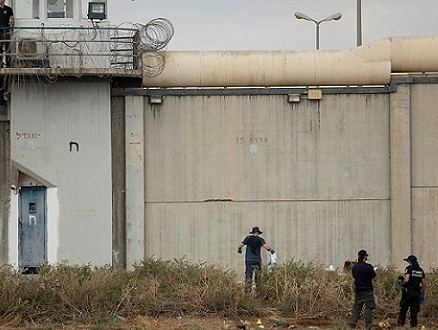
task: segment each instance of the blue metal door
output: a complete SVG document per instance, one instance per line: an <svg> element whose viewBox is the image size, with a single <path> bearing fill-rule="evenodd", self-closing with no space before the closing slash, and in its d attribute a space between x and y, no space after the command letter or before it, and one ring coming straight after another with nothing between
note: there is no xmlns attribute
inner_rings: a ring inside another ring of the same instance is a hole
<svg viewBox="0 0 438 330"><path fill-rule="evenodd" d="M35 187L24 187L20 188L19 201L18 240L18 257L19 267L24 268L33 268L38 266L46 261L46 187L37 186Z"/></svg>

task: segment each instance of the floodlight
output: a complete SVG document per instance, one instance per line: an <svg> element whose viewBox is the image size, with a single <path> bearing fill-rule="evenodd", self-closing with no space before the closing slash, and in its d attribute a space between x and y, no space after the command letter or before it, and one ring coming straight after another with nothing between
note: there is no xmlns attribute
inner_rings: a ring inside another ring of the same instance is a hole
<svg viewBox="0 0 438 330"><path fill-rule="evenodd" d="M106 3L104 2L89 2L88 9L88 19L97 19L101 20L106 19Z"/></svg>

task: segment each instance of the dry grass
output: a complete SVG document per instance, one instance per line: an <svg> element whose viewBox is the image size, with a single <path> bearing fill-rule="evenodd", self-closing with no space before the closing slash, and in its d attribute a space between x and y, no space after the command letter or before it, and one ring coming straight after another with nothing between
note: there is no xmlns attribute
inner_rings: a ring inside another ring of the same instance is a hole
<svg viewBox="0 0 438 330"><path fill-rule="evenodd" d="M130 272L115 269L111 267L72 266L63 264L55 266L42 266L39 270L39 275L22 275L6 265L0 268L0 329L32 328L37 329L89 329L93 330L108 329L187 329L191 330L232 329L245 326L247 330L254 329L256 320L260 318L264 321L265 329L270 329L280 319L296 328L316 327L338 329L348 329L349 314L353 303L353 281L349 271L332 272L312 263L303 263L292 260L287 263L264 268L259 275L260 281L256 293L252 295L245 294L243 285L236 273L213 265L195 264L182 260L171 261L147 259L136 265L134 271ZM396 283L398 273L391 267L379 268L375 289L377 307L374 313L377 327L380 322L385 328L394 326L398 311L400 291ZM427 274L428 285L427 300L419 314L420 322L429 328L438 325L438 274L433 268Z"/></svg>

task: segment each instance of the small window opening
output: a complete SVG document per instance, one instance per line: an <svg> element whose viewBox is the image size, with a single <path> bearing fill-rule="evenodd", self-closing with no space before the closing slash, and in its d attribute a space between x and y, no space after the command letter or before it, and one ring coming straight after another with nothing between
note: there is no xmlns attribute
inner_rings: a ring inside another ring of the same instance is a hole
<svg viewBox="0 0 438 330"><path fill-rule="evenodd" d="M35 202L30 202L29 205L29 212L32 213L36 213L37 209L36 204Z"/></svg>

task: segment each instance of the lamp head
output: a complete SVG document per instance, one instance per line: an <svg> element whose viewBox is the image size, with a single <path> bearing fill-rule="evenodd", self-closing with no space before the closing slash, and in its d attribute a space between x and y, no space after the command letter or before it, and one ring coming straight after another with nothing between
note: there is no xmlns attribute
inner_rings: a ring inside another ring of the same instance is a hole
<svg viewBox="0 0 438 330"><path fill-rule="evenodd" d="M323 21L328 21L335 20L337 21L341 19L342 18L342 14L340 13L336 13L324 19Z"/></svg>
<svg viewBox="0 0 438 330"><path fill-rule="evenodd" d="M303 13L299 12L295 12L294 15L297 19L303 19L309 21L315 22L316 21L307 15Z"/></svg>

